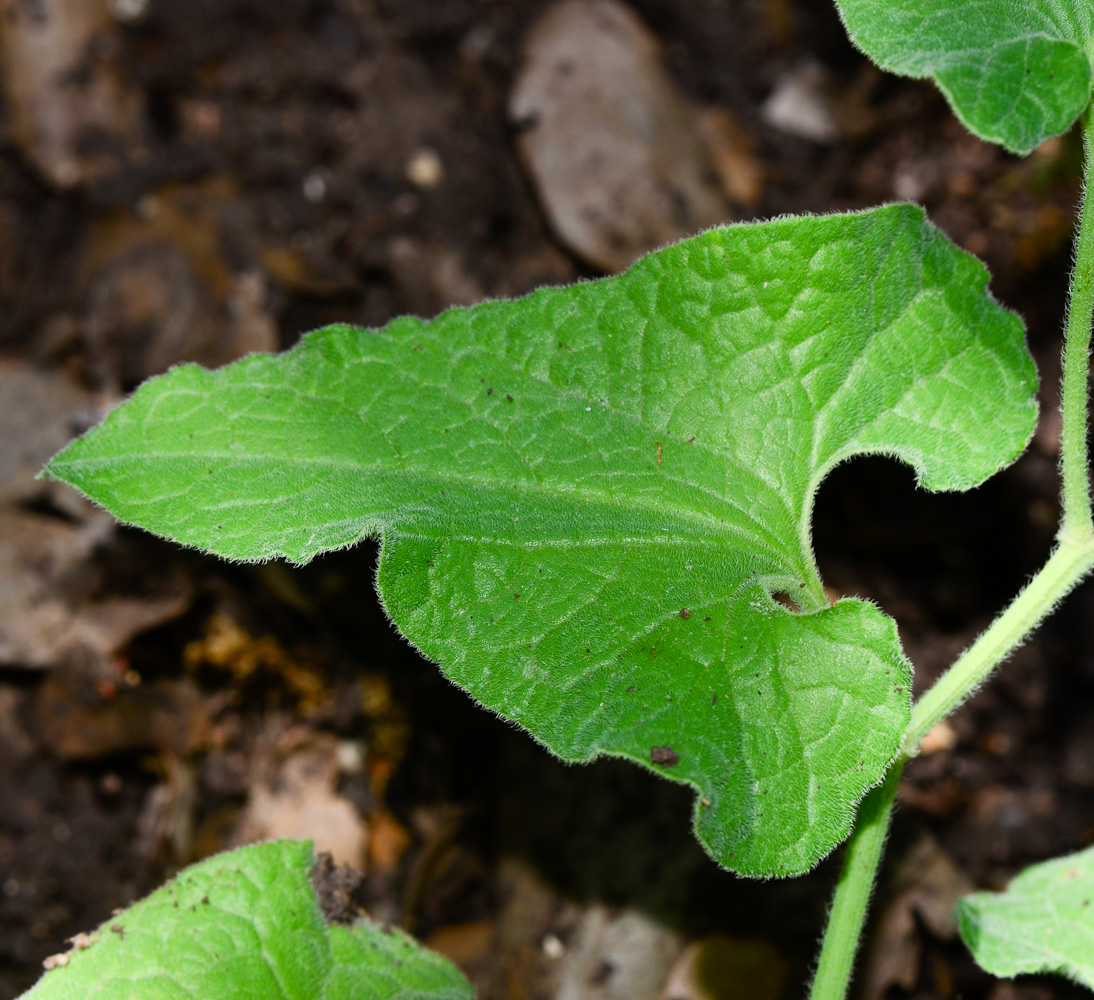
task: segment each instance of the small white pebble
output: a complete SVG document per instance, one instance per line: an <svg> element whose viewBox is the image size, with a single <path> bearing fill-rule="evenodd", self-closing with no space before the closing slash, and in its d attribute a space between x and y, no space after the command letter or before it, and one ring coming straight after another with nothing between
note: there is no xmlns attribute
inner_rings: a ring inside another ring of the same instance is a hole
<svg viewBox="0 0 1094 1000"><path fill-rule="evenodd" d="M544 954L551 959L556 960L562 957L565 952L565 948L561 940L555 934L548 934L543 938L542 947Z"/></svg>
<svg viewBox="0 0 1094 1000"><path fill-rule="evenodd" d="M423 189L430 189L439 185L444 178L444 166L440 156L434 149L424 147L417 150L411 157L406 168L407 178L417 187Z"/></svg>
<svg viewBox="0 0 1094 1000"><path fill-rule="evenodd" d="M363 742L354 740L340 740L337 747L337 760L339 768L343 773L351 774L360 772L365 767L366 753L366 748Z"/></svg>
<svg viewBox="0 0 1094 1000"><path fill-rule="evenodd" d="M322 202L327 194L327 184L321 170L313 170L307 174L303 180L302 188L305 199L314 204Z"/></svg>
<svg viewBox="0 0 1094 1000"><path fill-rule="evenodd" d="M117 20L123 23L134 23L139 21L146 15L149 5L149 0L110 0L109 7L111 15Z"/></svg>
<svg viewBox="0 0 1094 1000"><path fill-rule="evenodd" d="M927 185L923 176L913 168L905 166L896 171L893 181L893 192L896 199L904 201L920 201L926 192Z"/></svg>

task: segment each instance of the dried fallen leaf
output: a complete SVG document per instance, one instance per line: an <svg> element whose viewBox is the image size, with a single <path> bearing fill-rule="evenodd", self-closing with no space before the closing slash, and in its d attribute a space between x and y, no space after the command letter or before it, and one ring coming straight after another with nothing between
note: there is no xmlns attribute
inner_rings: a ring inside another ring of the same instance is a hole
<svg viewBox="0 0 1094 1000"><path fill-rule="evenodd" d="M54 670L38 690L35 712L44 743L55 755L67 760L85 760L137 749L156 749L178 757L190 755L204 745L210 730L210 720L201 694L190 681L162 681L104 694L95 678L80 670Z"/></svg>
<svg viewBox="0 0 1094 1000"><path fill-rule="evenodd" d="M523 66L509 101L509 114L519 130L518 149L535 184L552 227L564 244L596 267L609 272L622 270L640 254L733 216L694 109L681 97L663 65L659 42L628 7L614 0L563 0L550 8L528 36Z"/></svg>
<svg viewBox="0 0 1094 1000"><path fill-rule="evenodd" d="M32 5L19 0L0 0L0 65L12 136L23 155L54 185L65 188L102 177L120 166L117 148L132 148L139 139L143 95L124 86L108 39L115 27L106 4L81 0L37 0ZM96 135L95 142L88 142L88 135Z"/></svg>
<svg viewBox="0 0 1094 1000"><path fill-rule="evenodd" d="M353 805L337 794L338 766L338 740L328 735L299 729L290 731L280 739L280 762L263 763L232 839L234 844L281 839L312 839L318 851L330 853L336 864L349 864L356 868L364 868L368 844L368 831Z"/></svg>
<svg viewBox="0 0 1094 1000"><path fill-rule="evenodd" d="M880 1000L892 985L910 991L918 982L921 953L921 932L918 925L920 920L937 939L952 940L957 933L951 917L957 901L973 889L972 883L932 838L924 836L901 860L893 875L894 885L887 904L878 916L861 977L860 995L866 1000Z"/></svg>
<svg viewBox="0 0 1094 1000"><path fill-rule="evenodd" d="M33 478L45 462L90 420L97 419L101 401L62 373L12 361L0 362L0 636L0 663L29 668L47 668L62 663L80 663L89 674L110 674L112 659L134 635L181 614L189 600L187 585L160 570L154 591L132 596L103 591L94 557L108 548L116 533L111 517L69 491L63 494Z"/></svg>

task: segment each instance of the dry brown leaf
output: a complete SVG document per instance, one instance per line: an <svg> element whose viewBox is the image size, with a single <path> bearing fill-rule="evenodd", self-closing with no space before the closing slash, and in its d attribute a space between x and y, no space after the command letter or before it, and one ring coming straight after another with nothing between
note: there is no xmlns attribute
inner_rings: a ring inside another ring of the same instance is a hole
<svg viewBox="0 0 1094 1000"><path fill-rule="evenodd" d="M114 535L114 520L68 489L33 478L49 458L102 412L103 400L81 388L64 374L13 361L0 362L0 663L40 669L63 663L80 664L91 674L109 676L118 674L112 661L135 634L180 615L189 602L189 587L169 574L160 574L154 593L126 596L103 591L93 557L108 547Z"/></svg>
<svg viewBox="0 0 1094 1000"><path fill-rule="evenodd" d="M299 729L286 733L280 741L279 760L264 762L250 793L249 799L231 841L236 844L275 839L312 839L317 850L330 853L336 864L349 864L356 868L364 868L367 854L368 833L364 823L351 803L337 794L338 762L338 741L331 735Z"/></svg>
<svg viewBox="0 0 1094 1000"><path fill-rule="evenodd" d="M733 216L693 108L678 93L663 64L659 42L628 7L616 0L563 0L551 7L528 35L523 66L509 101L509 115L519 130L518 149L536 187L549 222L563 243L591 264L609 273L622 270L641 254Z"/></svg>
<svg viewBox="0 0 1094 1000"><path fill-rule="evenodd" d="M21 152L48 181L64 189L107 175L119 167L120 149L132 149L139 145L142 102L140 93L123 85L116 59L115 25L103 0L0 0L0 68L12 135ZM88 143L88 136L97 136L99 141Z"/></svg>
<svg viewBox="0 0 1094 1000"><path fill-rule="evenodd" d="M81 671L59 670L53 672L38 690L35 713L44 744L56 755L69 760L84 760L136 749L156 749L178 757L188 756L205 745L210 729L210 719L200 692L190 681L161 681L103 694L102 686Z"/></svg>
<svg viewBox="0 0 1094 1000"><path fill-rule="evenodd" d="M902 858L893 875L893 888L886 905L875 920L870 944L861 976L860 995L866 1000L880 1000L892 985L911 990L918 980L921 955L921 933L917 923L917 917L937 939L950 940L957 934L951 918L957 900L975 888L970 880L929 836L924 836Z"/></svg>

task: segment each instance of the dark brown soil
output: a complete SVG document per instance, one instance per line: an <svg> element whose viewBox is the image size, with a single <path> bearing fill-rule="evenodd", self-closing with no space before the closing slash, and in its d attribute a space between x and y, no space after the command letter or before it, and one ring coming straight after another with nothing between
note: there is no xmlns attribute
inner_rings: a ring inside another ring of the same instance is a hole
<svg viewBox="0 0 1094 1000"><path fill-rule="evenodd" d="M831 860L806 879L758 885L719 872L690 838L688 792L616 761L568 768L464 697L402 643L377 607L371 582L374 546L325 557L305 569L227 566L126 531L100 554L101 589L138 594L157 577L180 574L194 595L187 613L129 643L107 678L66 662L47 672L12 664L0 673L0 997L15 997L40 975L41 961L188 862L223 847L247 792L271 724L368 744L368 767L341 776L338 792L371 821L380 815L406 836L346 894L419 934L496 919L502 895L499 863L521 857L565 898L641 907L693 936L717 931L772 940L790 967L786 996L801 995L836 870ZM141 97L141 150L122 149L115 166L80 191L58 192L38 176L0 115L0 354L64 370L89 387L127 390L146 373L117 319L98 340L80 332L101 304L93 271L103 228L147 215L150 198L181 205L184 218L214 216L220 255L195 288L260 272L280 345L335 319L376 326L401 313L432 315L462 295L511 296L590 273L554 240L515 154L505 108L522 37L546 0L153 0L145 20L119 30L124 84ZM907 164L930 166L920 198L951 237L987 260L997 296L1025 317L1044 383L1045 411L1053 409L1078 157L1074 135L1023 162L967 137L931 86L878 75L852 50L826 0L632 0L663 42L674 77L692 99L728 108L752 139L765 183L756 217L863 207L894 199L894 177ZM1094 843L1094 590L1087 584L953 721L956 745L915 761L904 781L893 856L928 832L975 885L999 886L1025 864ZM920 689L952 661L1046 557L1056 525L1056 448L1049 420L1024 459L979 490L958 497L917 493L911 472L885 460L856 461L834 473L817 500L816 541L824 577L838 591L871 597L899 621ZM758 110L776 82L807 57L826 65L844 99L867 112L859 131L827 146L779 133ZM957 944L920 925L913 988L891 987L889 997L1002 997ZM104 741L95 722L147 688L172 720L154 733ZM254 671L191 653L225 614L261 649ZM406 161L424 145L441 155L445 183L423 190L406 179ZM1012 997L1080 997L1060 980L1032 978ZM486 970L482 998L505 997ZM305 179L321 177L323 197L305 196Z"/></svg>

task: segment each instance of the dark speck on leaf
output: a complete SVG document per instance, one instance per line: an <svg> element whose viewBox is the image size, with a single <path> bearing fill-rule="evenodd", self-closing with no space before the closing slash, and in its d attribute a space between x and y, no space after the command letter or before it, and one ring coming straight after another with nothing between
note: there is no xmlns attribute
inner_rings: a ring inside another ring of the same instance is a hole
<svg viewBox="0 0 1094 1000"><path fill-rule="evenodd" d="M494 393L494 391L492 387L491 387L487 389L487 395L491 397Z"/></svg>
<svg viewBox="0 0 1094 1000"><path fill-rule="evenodd" d="M704 618L705 621L709 621L711 620L710 616L708 616Z"/></svg>
<svg viewBox="0 0 1094 1000"><path fill-rule="evenodd" d="M626 688L627 693L634 692L636 689L634 685L631 685Z"/></svg>
<svg viewBox="0 0 1094 1000"><path fill-rule="evenodd" d="M690 611L686 608L682 608L679 613L680 617L685 620L691 617Z"/></svg>
<svg viewBox="0 0 1094 1000"><path fill-rule="evenodd" d="M512 395L508 394L507 393L506 398L507 402L512 403L514 400Z"/></svg>
<svg viewBox="0 0 1094 1000"><path fill-rule="evenodd" d="M520 598L520 594L518 593L514 593L514 599L518 599Z"/></svg>
<svg viewBox="0 0 1094 1000"><path fill-rule="evenodd" d="M714 694L712 697L711 705L716 705L718 700L718 695Z"/></svg>
<svg viewBox="0 0 1094 1000"><path fill-rule="evenodd" d="M668 745L662 746L655 746L651 748L651 763L669 767L676 766L679 762L679 754Z"/></svg>

